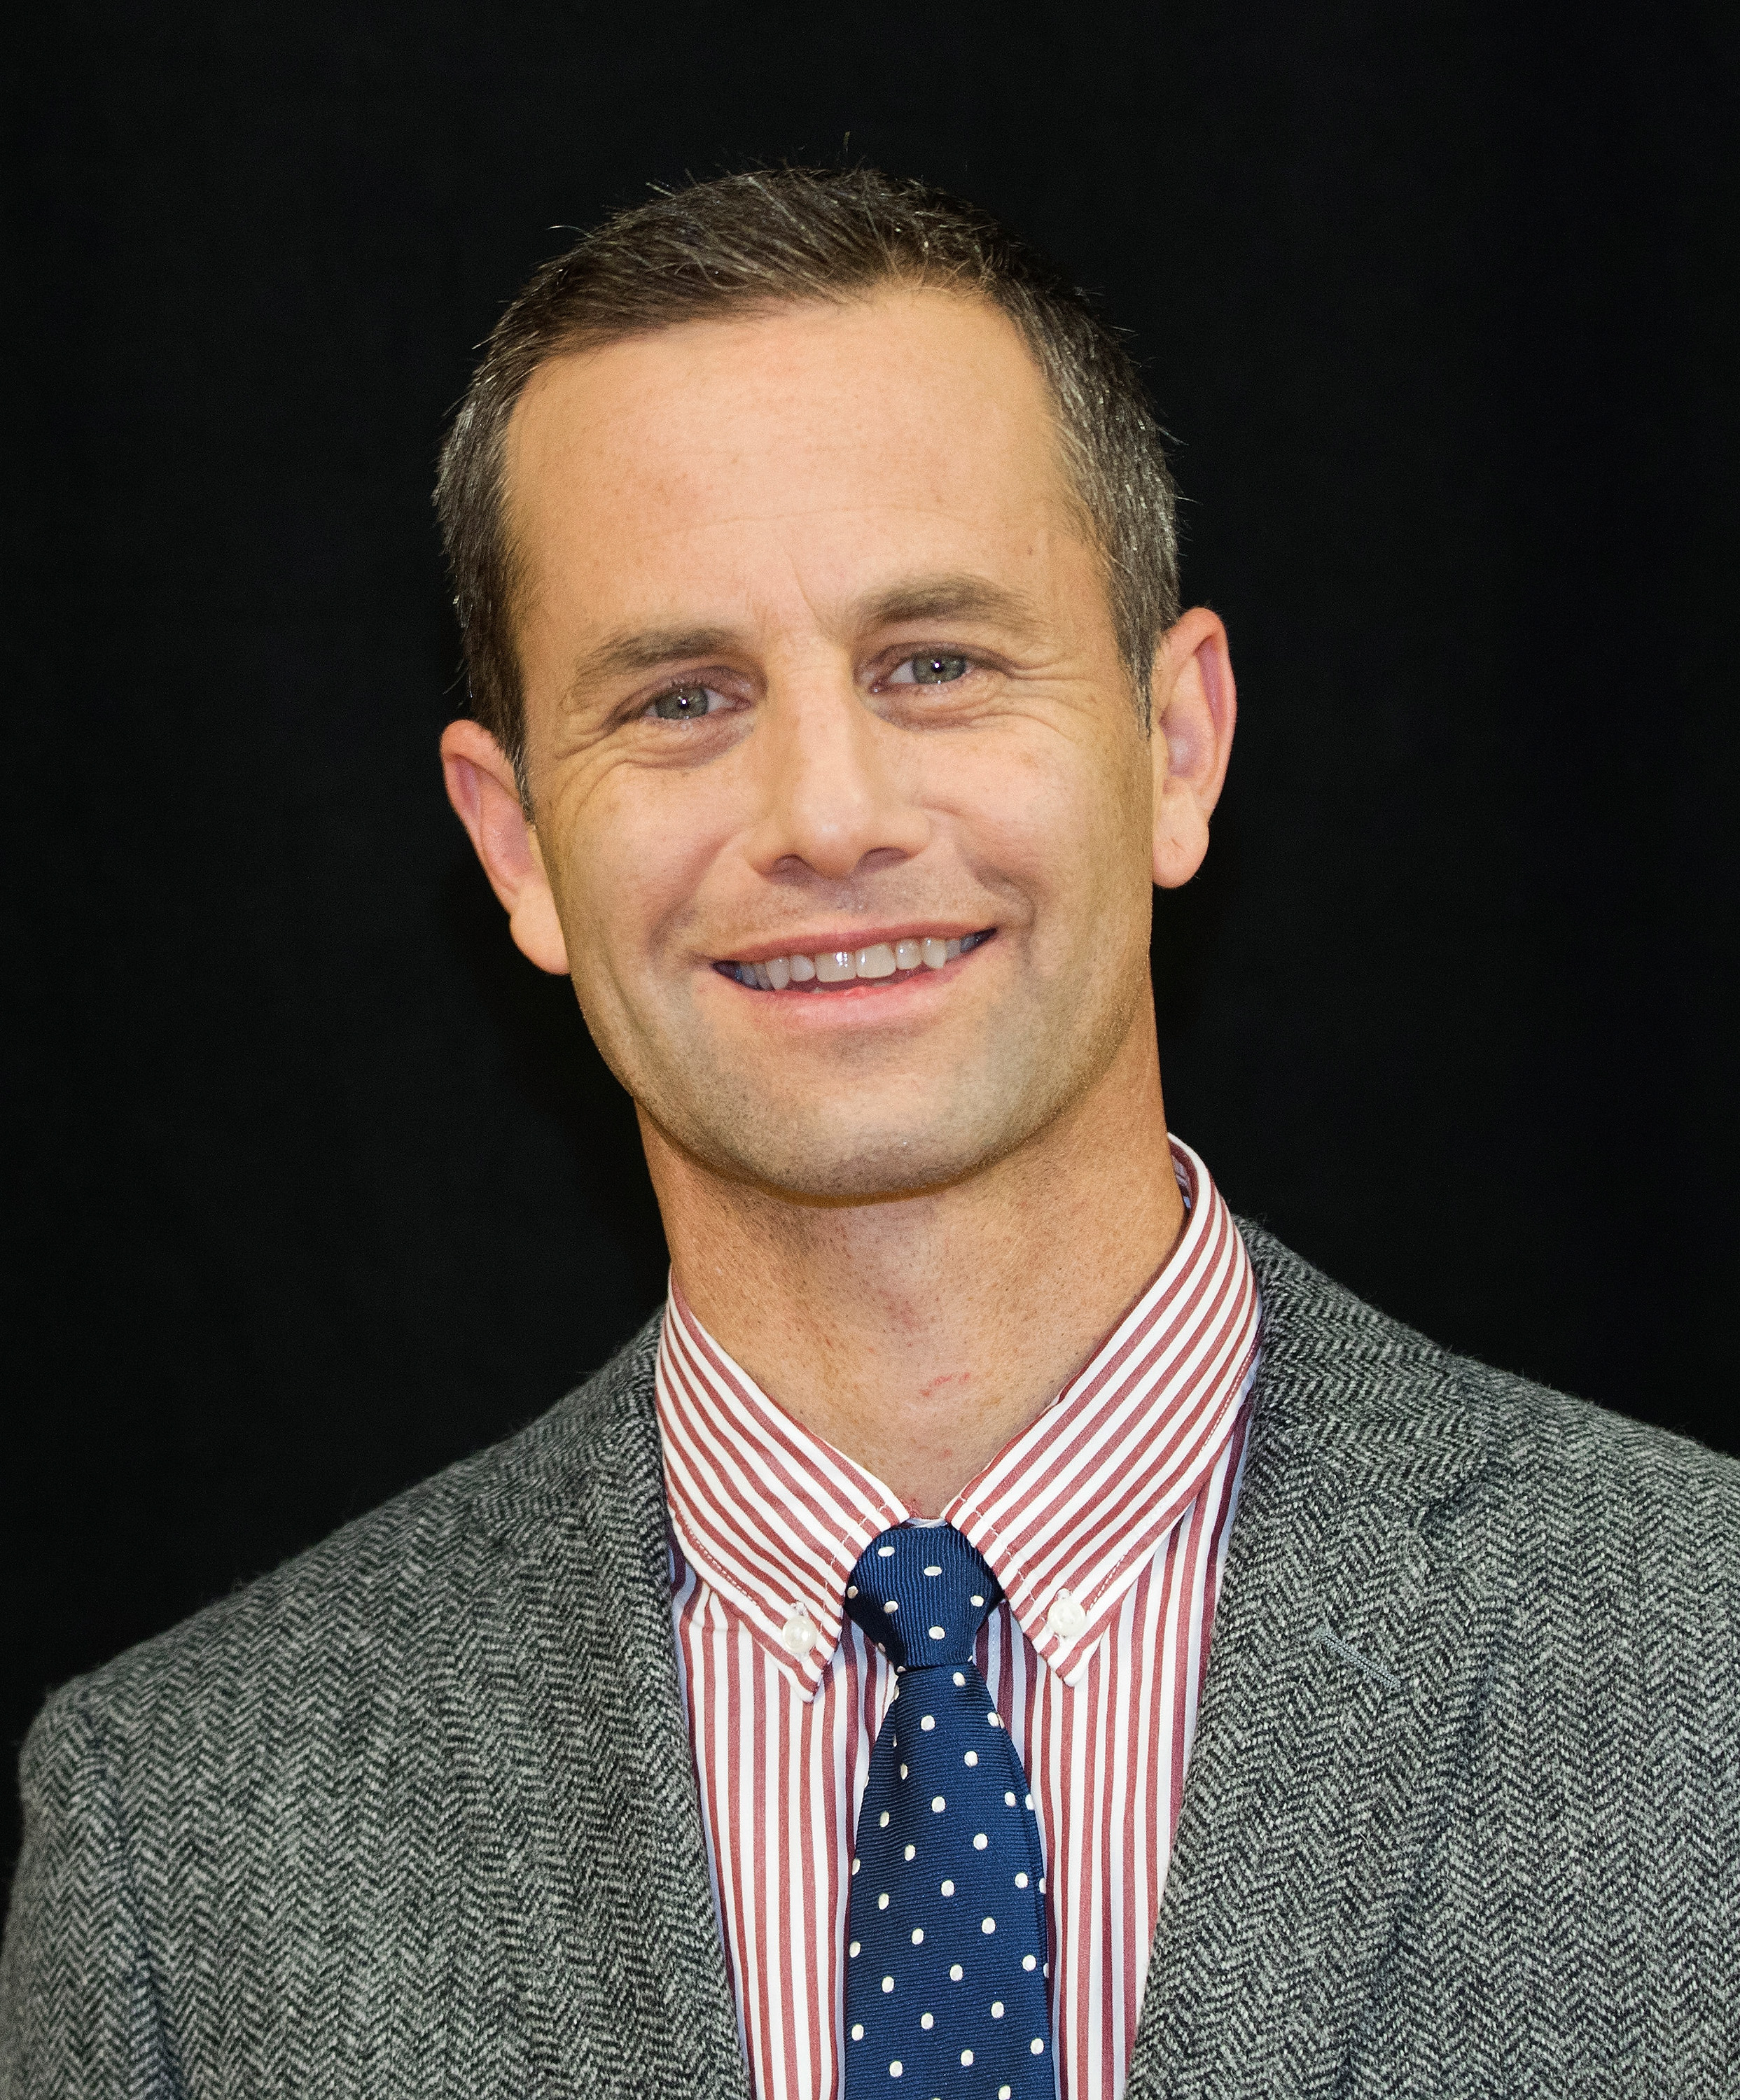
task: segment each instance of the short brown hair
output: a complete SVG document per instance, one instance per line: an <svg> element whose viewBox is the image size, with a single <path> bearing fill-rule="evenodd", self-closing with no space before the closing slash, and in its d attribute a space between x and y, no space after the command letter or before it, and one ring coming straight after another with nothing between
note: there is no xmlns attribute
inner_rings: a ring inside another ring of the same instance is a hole
<svg viewBox="0 0 1740 2100"><path fill-rule="evenodd" d="M1179 611L1174 494L1159 433L1128 351L1088 298L980 209L943 192L872 170L788 168L725 176L665 194L613 216L537 271L495 326L443 446L435 499L453 583L474 714L507 752L525 788L523 691L511 624L517 562L504 516L504 438L514 408L534 371L549 359L697 320L731 318L788 302L850 300L890 285L949 289L986 300L1014 322L1047 382L1084 521L1105 562L1114 624L1146 729L1153 648Z"/></svg>

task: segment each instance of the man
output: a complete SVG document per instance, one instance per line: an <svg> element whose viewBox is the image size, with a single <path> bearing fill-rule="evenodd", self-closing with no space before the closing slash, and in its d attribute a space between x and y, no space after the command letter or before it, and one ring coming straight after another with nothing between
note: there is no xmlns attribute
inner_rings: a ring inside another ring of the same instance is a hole
<svg viewBox="0 0 1740 2100"><path fill-rule="evenodd" d="M444 453L440 492L475 701L443 742L448 791L527 956L572 978L594 1037L635 1101L673 1257L665 1316L545 1419L51 1701L24 1752L27 1842L4 1957L7 2093L903 2094L1716 2093L1735 2090L1740 1477L1727 1461L1445 1353L1364 1307L1225 1207L1203 1162L1166 1130L1146 960L1152 886L1184 883L1201 863L1233 737L1235 689L1220 620L1178 607L1169 483L1130 364L1088 307L969 207L867 173L755 175L701 186L620 216L541 273L497 328Z"/></svg>

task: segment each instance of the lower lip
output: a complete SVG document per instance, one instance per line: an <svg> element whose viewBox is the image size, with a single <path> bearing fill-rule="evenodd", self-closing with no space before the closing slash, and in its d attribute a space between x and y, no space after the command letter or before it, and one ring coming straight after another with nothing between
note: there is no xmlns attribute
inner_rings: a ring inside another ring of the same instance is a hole
<svg viewBox="0 0 1740 2100"><path fill-rule="evenodd" d="M924 964L911 972L898 972L881 978L850 980L833 986L820 986L816 981L775 991L744 983L714 964L713 973L728 984L771 1008L808 1012L836 1006L851 1008L894 994L908 992L928 980L938 983L950 982L963 965L994 943L996 929L985 929L975 946L953 957L939 970Z"/></svg>

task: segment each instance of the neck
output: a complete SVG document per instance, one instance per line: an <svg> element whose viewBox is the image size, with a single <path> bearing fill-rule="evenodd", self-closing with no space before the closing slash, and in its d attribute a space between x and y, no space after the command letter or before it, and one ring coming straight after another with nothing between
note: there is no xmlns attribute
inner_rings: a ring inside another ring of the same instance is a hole
<svg viewBox="0 0 1740 2100"><path fill-rule="evenodd" d="M708 1330L788 1414L882 1480L914 1515L934 1517L1067 1383L1166 1260L1181 1232L1184 1208L1170 1160L1150 1009L1098 1083L1060 1118L996 1164L947 1188L857 1205L817 1206L724 1180L675 1146L643 1116L643 1131L679 1289Z"/></svg>

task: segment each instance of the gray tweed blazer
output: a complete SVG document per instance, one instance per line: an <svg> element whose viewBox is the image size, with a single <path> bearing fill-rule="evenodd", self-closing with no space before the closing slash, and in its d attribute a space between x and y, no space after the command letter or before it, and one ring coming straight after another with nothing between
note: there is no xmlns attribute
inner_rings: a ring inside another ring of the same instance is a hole
<svg viewBox="0 0 1740 2100"><path fill-rule="evenodd" d="M1251 1454L1128 2089L1131 2095L1734 2095L1740 2087L1740 1466L1444 1352L1376 1313L1248 1225L1266 1312ZM26 1840L0 1968L0 2095L47 2095L718 2096L747 2100L747 2077L721 1953L673 1657L650 1326L620 1357L523 1434L410 1492L283 1568L54 1696L23 1753Z"/></svg>

